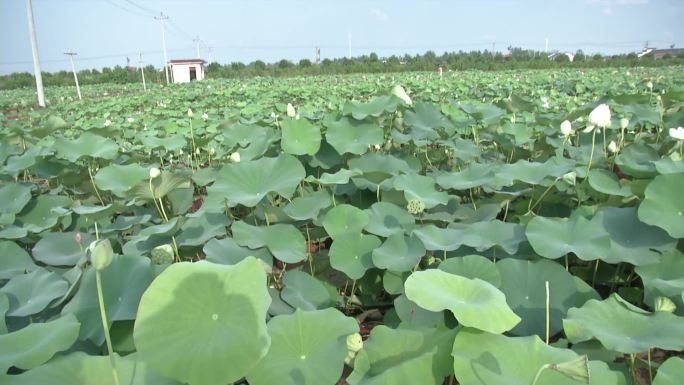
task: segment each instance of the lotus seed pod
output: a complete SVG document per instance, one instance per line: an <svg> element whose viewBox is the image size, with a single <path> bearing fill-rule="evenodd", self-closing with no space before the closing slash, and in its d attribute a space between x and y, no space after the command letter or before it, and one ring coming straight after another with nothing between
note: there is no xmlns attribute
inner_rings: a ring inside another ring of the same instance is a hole
<svg viewBox="0 0 684 385"><path fill-rule="evenodd" d="M655 311L660 311L672 313L676 310L676 306L674 302L669 298L665 297L657 297L655 301Z"/></svg>
<svg viewBox="0 0 684 385"><path fill-rule="evenodd" d="M296 111L294 107L291 103L288 103L286 108L287 114L287 116L292 118L296 116Z"/></svg>
<svg viewBox="0 0 684 385"><path fill-rule="evenodd" d="M408 212L414 215L422 213L425 209L425 205L422 201L417 199L413 199L408 202L407 207Z"/></svg>
<svg viewBox="0 0 684 385"><path fill-rule="evenodd" d="M562 363L554 364L549 364L550 369L554 370L563 374L566 376L583 383L589 383L590 377L588 361L588 358L585 354L574 359Z"/></svg>
<svg viewBox="0 0 684 385"><path fill-rule="evenodd" d="M113 250L110 241L107 239L99 241L94 241L89 247L91 253L90 260L91 258L91 263L96 269L101 271L110 265L113 259Z"/></svg>
<svg viewBox="0 0 684 385"><path fill-rule="evenodd" d="M570 185L574 186L576 182L576 177L577 175L575 171L574 171L566 173L562 177L563 181L564 181Z"/></svg>
<svg viewBox="0 0 684 385"><path fill-rule="evenodd" d="M155 167L151 167L149 171L149 175L150 179L154 179L160 176L161 172L158 168Z"/></svg>
<svg viewBox="0 0 684 385"><path fill-rule="evenodd" d="M620 128L624 130L625 129L626 129L629 124L629 120L627 118L623 118L621 119L620 120Z"/></svg>
<svg viewBox="0 0 684 385"><path fill-rule="evenodd" d="M173 262L174 256L174 252L172 246L167 244L166 244L155 247L151 252L151 258L152 263L156 265L160 265L169 264Z"/></svg>

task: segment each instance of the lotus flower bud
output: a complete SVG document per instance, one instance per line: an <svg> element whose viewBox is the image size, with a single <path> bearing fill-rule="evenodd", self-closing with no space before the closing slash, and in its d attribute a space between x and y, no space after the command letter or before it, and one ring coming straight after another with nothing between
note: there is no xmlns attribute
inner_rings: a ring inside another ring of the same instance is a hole
<svg viewBox="0 0 684 385"><path fill-rule="evenodd" d="M107 127L111 125L112 124L111 120L107 119L106 119L104 123L104 126Z"/></svg>
<svg viewBox="0 0 684 385"><path fill-rule="evenodd" d="M195 150L195 154L198 155L200 154L200 149L198 146Z"/></svg>
<svg viewBox="0 0 684 385"><path fill-rule="evenodd" d="M240 156L239 152L235 152L230 155L230 160L236 163L239 163L240 161Z"/></svg>
<svg viewBox="0 0 684 385"><path fill-rule="evenodd" d="M209 117L207 113L203 113L202 118L205 121L207 121Z"/></svg>
<svg viewBox="0 0 684 385"><path fill-rule="evenodd" d="M110 241L107 239L100 241L95 241L90 244L89 249L91 253L90 257L92 265L98 270L102 270L109 266L113 259L113 250Z"/></svg>
<svg viewBox="0 0 684 385"><path fill-rule="evenodd" d="M213 156L215 153L215 149L212 147L210 147L209 152L209 154Z"/></svg>
<svg viewBox="0 0 684 385"><path fill-rule="evenodd" d="M627 118L624 118L620 119L620 128L623 130L627 128L629 124L629 120Z"/></svg>
<svg viewBox="0 0 684 385"><path fill-rule="evenodd" d="M676 309L676 305L675 304L670 298L666 297L657 297L655 301L655 311L660 311L673 313Z"/></svg>
<svg viewBox="0 0 684 385"><path fill-rule="evenodd" d="M646 85L649 89L652 89L653 87L653 83L650 81L648 81Z"/></svg>
<svg viewBox="0 0 684 385"><path fill-rule="evenodd" d="M150 179L154 179L160 176L161 172L158 168L155 167L151 167L149 171L149 175Z"/></svg>
<svg viewBox="0 0 684 385"><path fill-rule="evenodd" d="M590 125L591 125L603 128L610 126L611 122L611 114L608 104L600 104L590 113L589 118Z"/></svg>
<svg viewBox="0 0 684 385"><path fill-rule="evenodd" d="M611 141L608 146L608 150L612 153L616 153L618 150L618 149L617 145L615 141Z"/></svg>
<svg viewBox="0 0 684 385"><path fill-rule="evenodd" d="M127 121L128 123L132 123L136 120L134 118L130 117L128 119L127 117Z"/></svg>
<svg viewBox="0 0 684 385"><path fill-rule="evenodd" d="M296 116L296 111L294 107L291 103L288 103L287 106L286 110L287 112L287 116L292 118Z"/></svg>
<svg viewBox="0 0 684 385"><path fill-rule="evenodd" d="M75 241L80 244L82 241L82 237L80 232L77 232L74 237Z"/></svg>
<svg viewBox="0 0 684 385"><path fill-rule="evenodd" d="M396 85L392 90L391 94L403 100L406 104L411 105L412 105L412 100L401 85Z"/></svg>
<svg viewBox="0 0 684 385"><path fill-rule="evenodd" d="M194 115L192 110L190 109L188 109L187 114L188 117L193 117L193 115Z"/></svg>
<svg viewBox="0 0 684 385"><path fill-rule="evenodd" d="M669 135L673 138L679 140L684 140L684 128L682 127L678 127L676 128L670 128L669 131Z"/></svg>
<svg viewBox="0 0 684 385"><path fill-rule="evenodd" d="M567 137L573 134L573 131L571 123L567 120L566 120L561 123L560 128L561 133L566 137Z"/></svg>

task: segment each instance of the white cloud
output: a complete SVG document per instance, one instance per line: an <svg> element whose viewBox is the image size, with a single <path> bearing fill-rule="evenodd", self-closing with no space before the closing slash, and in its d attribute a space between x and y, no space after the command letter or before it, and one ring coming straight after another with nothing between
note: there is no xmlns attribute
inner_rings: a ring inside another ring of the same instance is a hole
<svg viewBox="0 0 684 385"><path fill-rule="evenodd" d="M371 15L376 19L381 21L385 21L389 19L389 17L386 13L379 9L375 8L370 10Z"/></svg>

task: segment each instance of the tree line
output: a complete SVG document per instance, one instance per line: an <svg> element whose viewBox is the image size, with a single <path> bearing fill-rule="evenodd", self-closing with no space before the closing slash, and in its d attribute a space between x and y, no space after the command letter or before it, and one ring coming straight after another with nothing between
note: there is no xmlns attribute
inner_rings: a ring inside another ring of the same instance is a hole
<svg viewBox="0 0 684 385"><path fill-rule="evenodd" d="M467 70L471 69L488 71L521 69L578 68L653 66L684 65L684 55L673 57L669 56L656 60L651 55L639 59L635 53L607 56L599 54L585 55L581 50L574 53L573 62L564 53L550 59L547 53L538 51L510 47L506 54L491 51L449 52L439 55L431 51L416 55L392 56L381 58L375 53L351 58L325 59L319 63L315 63L308 59L303 59L296 63L284 59L274 63L267 63L257 60L248 64L237 62L222 64L215 62L209 63L205 68L207 78L243 78L261 76L286 77L308 75L319 75L421 71L435 71L440 66L447 70ZM122 83L136 83L141 81L141 73L137 68L116 66L112 68L81 70L78 74L80 84ZM32 73L24 72L0 76L0 89L10 89L35 86ZM46 86L67 86L73 84L73 74L67 70L51 73L43 73L43 81ZM149 65L145 69L146 82L162 83L166 80L162 70Z"/></svg>

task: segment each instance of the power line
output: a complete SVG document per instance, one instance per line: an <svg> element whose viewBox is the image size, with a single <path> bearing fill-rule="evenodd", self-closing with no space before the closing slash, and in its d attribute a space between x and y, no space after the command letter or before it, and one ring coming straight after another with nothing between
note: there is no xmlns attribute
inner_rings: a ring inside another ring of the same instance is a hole
<svg viewBox="0 0 684 385"><path fill-rule="evenodd" d="M144 6L142 6L138 4L131 0L123 0L137 8L143 10L141 11L147 12L153 15L159 14L161 12L157 10L153 10Z"/></svg>
<svg viewBox="0 0 684 385"><path fill-rule="evenodd" d="M111 0L103 0L106 2L115 7L119 9L135 15L147 18L150 18L151 16L124 7L116 3Z"/></svg>

